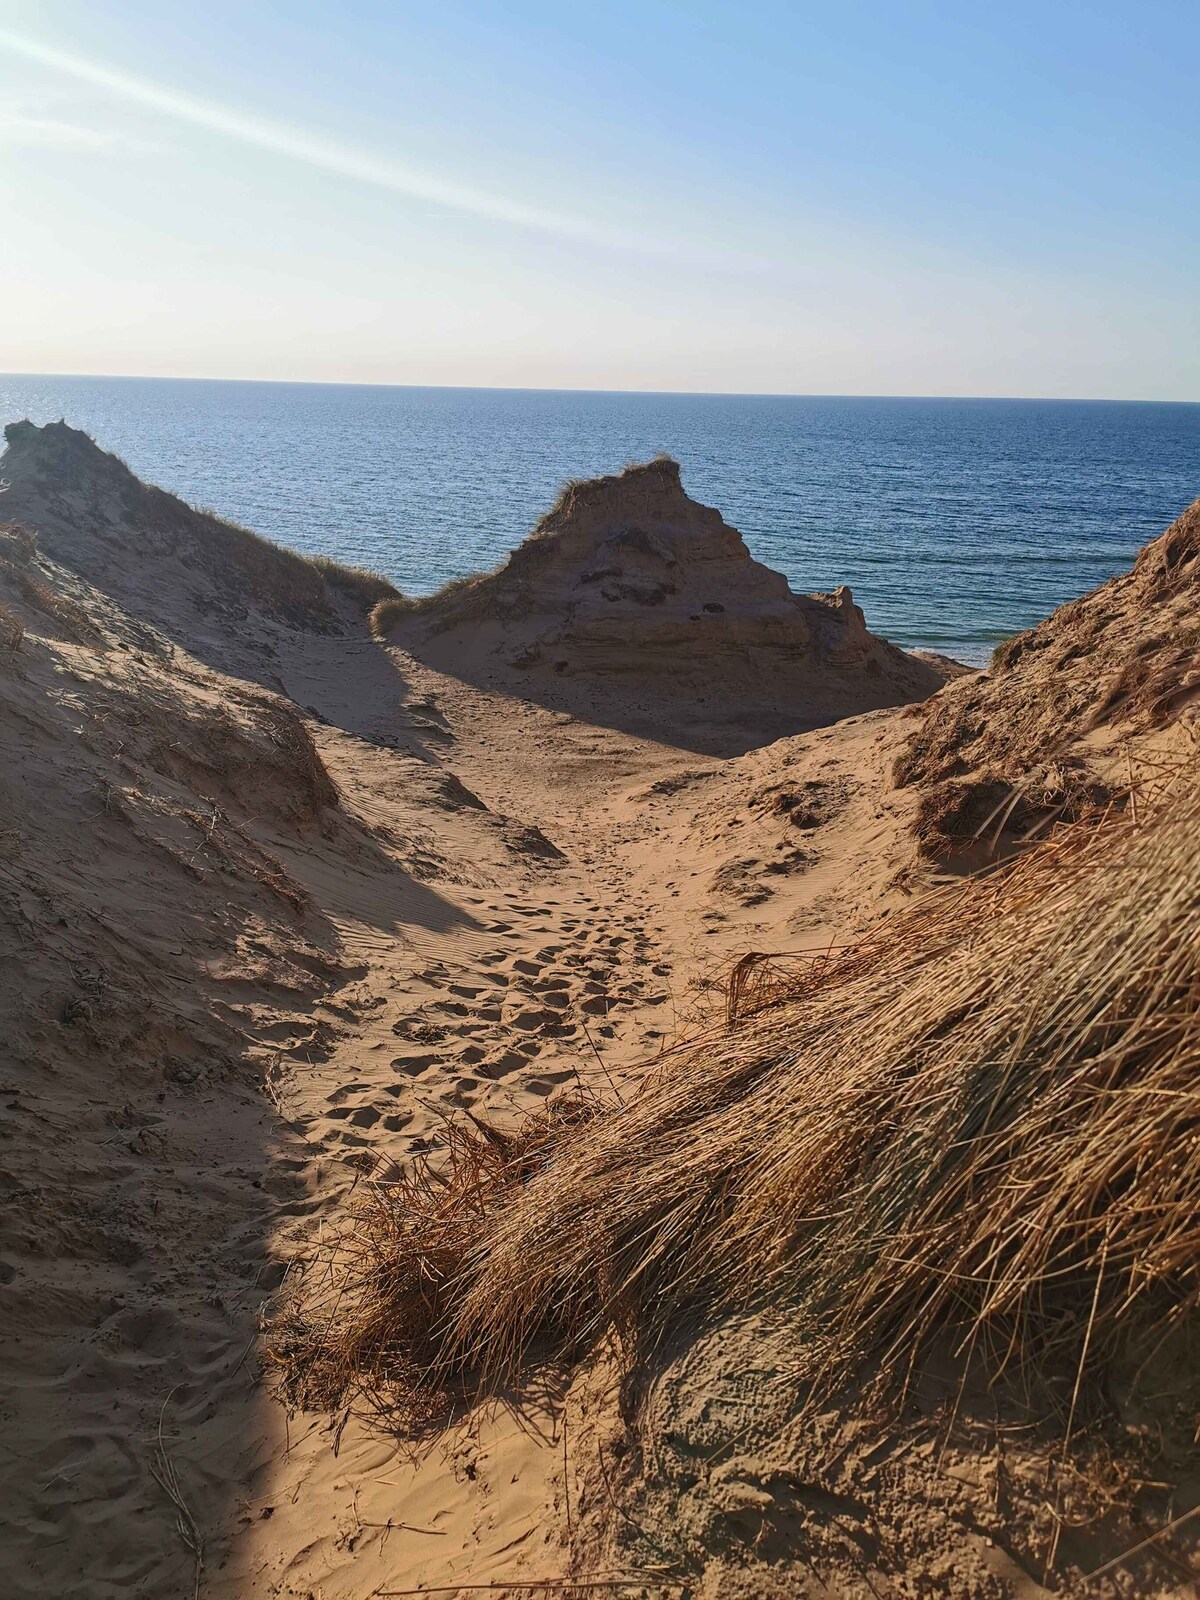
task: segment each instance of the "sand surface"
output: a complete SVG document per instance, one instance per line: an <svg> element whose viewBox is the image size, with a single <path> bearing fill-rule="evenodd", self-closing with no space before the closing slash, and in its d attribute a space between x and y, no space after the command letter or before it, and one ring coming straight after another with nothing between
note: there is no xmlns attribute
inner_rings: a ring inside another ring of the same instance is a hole
<svg viewBox="0 0 1200 1600"><path fill-rule="evenodd" d="M296 616L270 611L279 555L241 552L257 601L203 563L205 523L69 434L46 429L69 458L64 490L30 472L20 509L44 538L40 557L0 536L0 985L5 1203L0 1272L5 1314L0 1595L352 1599L404 1589L553 1578L621 1527L612 1485L597 1464L614 1409L595 1371L571 1388L475 1413L420 1452L355 1415L286 1414L262 1333L277 1295L344 1220L346 1197L375 1170L444 1144L447 1121L474 1111L511 1118L580 1083L617 1094L666 1048L721 1014L730 967L750 950L817 958L922 891L940 871L918 849L920 786L891 780L918 723L900 709L866 709L823 727L749 656L742 658L736 740L718 690L724 663L689 664L690 679L604 670L595 715L583 669L523 676L501 623L440 633L400 624L382 645L347 603L304 613L307 577L287 570ZM946 1520L946 1565L926 1593L992 1595L1045 1592L985 1540L956 1568L971 1508ZM861 653L850 671L826 660L823 694L878 705L874 657L845 600L816 620ZM885 1463L897 1525L946 1489L936 1469L898 1436ZM737 1328L706 1359L709 1376L731 1387L730 1418L762 1409ZM982 678L946 691L947 714L971 718L977 696L1002 692ZM752 1514L752 1490L721 1485L730 1517ZM712 1593L740 1593L738 1574L715 1563ZM692 1398L686 1382L669 1400L688 1430Z"/></svg>
<svg viewBox="0 0 1200 1600"><path fill-rule="evenodd" d="M435 906L312 851L280 853L329 915L360 974L323 1014L330 1038L323 1061L294 1060L274 1078L304 1187L333 1217L356 1156L402 1157L439 1139L443 1119L464 1106L514 1114L582 1078L603 1092L717 1009L729 965L748 948L826 947L897 895L909 856L893 803L880 801L881 777L897 735L893 713L881 712L726 763L470 685L401 654L396 666L430 725L415 731L391 694L372 702L373 656L342 645L348 660L334 675L303 662L281 673L297 698L403 749L419 740L439 771L454 772L489 809L430 794L430 774L328 726L314 732L347 808L399 840L424 840ZM524 1410L472 1419L418 1464L352 1418L331 1450L340 1419L307 1421L303 1438L287 1443L280 1414L264 1411L280 1455L255 1477L253 1506L273 1506L267 1528L252 1510L213 1593L363 1595L383 1587L562 1573L563 1445L557 1416ZM763 789L808 783L825 802L824 824L803 830L753 800ZM311 1234L308 1211L274 1234L271 1251L284 1259Z"/></svg>
<svg viewBox="0 0 1200 1600"><path fill-rule="evenodd" d="M38 537L0 530L0 943L7 1198L0 1261L6 1321L0 1594L362 1596L386 1589L562 1572L575 1464L550 1397L472 1417L421 1456L352 1415L289 1417L279 1402L262 1332L278 1292L345 1217L344 1199L372 1171L442 1145L448 1120L475 1110L510 1118L581 1082L609 1095L679 1037L720 1011L728 966L749 948L822 948L911 889L903 817L914 801L884 793L899 725L886 709L756 750L783 731L928 690L940 673L868 636L848 596L798 598L661 464L604 481L557 508L561 532L534 552L542 586L535 640L544 641L560 600L589 662L521 677L531 629L519 620L377 641L359 612L301 562L150 487L70 427L9 428L4 511ZM584 628L572 587L592 596L587 544L608 540L626 586ZM659 630L652 661L629 670L643 611ZM785 695L770 673L783 648L794 680ZM738 679L736 730L723 690Z"/></svg>
<svg viewBox="0 0 1200 1600"><path fill-rule="evenodd" d="M0 1587L14 1595L190 1594L199 1550L202 1594L364 1596L380 1588L560 1572L564 1442L551 1409L476 1415L421 1460L352 1417L286 1417L262 1364L258 1325L272 1292L372 1162L435 1146L464 1106L514 1113L581 1079L608 1089L713 1010L729 962L749 947L822 946L904 889L905 845L880 778L898 734L893 712L878 712L729 761L622 731L450 675L371 640L360 623L327 635L240 630L229 677L214 668L222 639L196 640L189 615L174 620L191 649L165 642L78 578L57 577L104 630L104 648L44 625L3 680L4 706L23 757L7 778L5 883L16 908L9 958L10 1113L20 1152L8 1175L18 1209L7 1243L9 1422L0 1465L9 1517ZM253 769L230 777L226 806L198 816L179 772L159 782L160 750L207 739L211 716L252 731L267 677L303 712L341 806L300 820ZM769 803L782 785L814 801L804 827ZM133 729L154 730L146 766L131 767ZM303 909L262 884L258 850ZM247 671L270 650L271 674Z"/></svg>

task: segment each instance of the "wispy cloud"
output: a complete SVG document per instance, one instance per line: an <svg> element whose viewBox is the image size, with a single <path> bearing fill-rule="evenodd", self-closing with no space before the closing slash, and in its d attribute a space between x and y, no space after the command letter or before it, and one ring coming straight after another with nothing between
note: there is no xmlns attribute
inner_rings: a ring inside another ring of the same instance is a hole
<svg viewBox="0 0 1200 1600"><path fill-rule="evenodd" d="M111 131L44 115L18 105L0 104L0 148L29 147L86 151L101 151L110 149L120 142L118 136Z"/></svg>
<svg viewBox="0 0 1200 1600"><path fill-rule="evenodd" d="M458 211L551 234L604 245L662 252L662 242L591 219L534 205L442 177L386 155L347 145L287 124L268 119L66 51L10 29L0 28L0 46L39 64L165 116L353 180Z"/></svg>

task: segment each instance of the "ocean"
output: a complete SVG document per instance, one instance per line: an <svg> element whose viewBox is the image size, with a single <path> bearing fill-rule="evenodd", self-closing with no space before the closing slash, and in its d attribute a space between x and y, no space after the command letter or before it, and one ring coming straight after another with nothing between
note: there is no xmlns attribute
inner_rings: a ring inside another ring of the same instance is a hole
<svg viewBox="0 0 1200 1600"><path fill-rule="evenodd" d="M999 400L729 396L458 389L0 375L0 419L67 420L125 459L138 475L299 550L374 567L417 595L453 577L493 566L526 535L567 478L609 472L665 449L681 461L686 489L740 530L755 557L784 572L797 591L828 590L848 582L874 630L905 646L932 648L981 664L994 645L1119 571L1200 492L1200 404Z"/></svg>

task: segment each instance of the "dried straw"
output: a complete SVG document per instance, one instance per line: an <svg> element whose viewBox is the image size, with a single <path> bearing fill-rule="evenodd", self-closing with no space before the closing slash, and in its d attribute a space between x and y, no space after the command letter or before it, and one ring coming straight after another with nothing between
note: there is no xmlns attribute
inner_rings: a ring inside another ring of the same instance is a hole
<svg viewBox="0 0 1200 1600"><path fill-rule="evenodd" d="M567 1103L506 1136L476 1123L460 1130L443 1166L367 1187L340 1257L289 1323L280 1347L295 1394L359 1394L417 1412L420 1398L462 1384L469 1393L516 1378L547 1352L579 1356L615 1330L633 1361L689 1316L787 1300L811 1329L821 1389L841 1382L870 1358L884 1387L899 1387L924 1339L950 1332L993 1363L1063 1361L1085 1383L1131 1340L1177 1324L1194 1311L1200 1286L1200 802L1193 767L1155 801L1144 795L1137 815L1065 828L1007 869L926 899L859 946L798 965L786 983L766 982L755 961L735 983L734 1025L665 1057L625 1104Z"/></svg>

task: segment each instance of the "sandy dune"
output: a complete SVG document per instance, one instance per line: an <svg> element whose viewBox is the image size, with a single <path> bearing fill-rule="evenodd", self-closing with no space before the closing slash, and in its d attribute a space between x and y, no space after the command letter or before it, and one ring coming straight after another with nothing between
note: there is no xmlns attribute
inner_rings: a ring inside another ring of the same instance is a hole
<svg viewBox="0 0 1200 1600"><path fill-rule="evenodd" d="M583 721L703 753L729 756L857 712L923 699L942 684L947 673L930 658L911 655L870 634L848 587L826 596L792 593L784 577L754 560L737 531L686 494L677 463L665 457L609 477L567 485L558 502L498 571L448 588L415 607L381 606L385 637L455 677L557 710Z"/></svg>
<svg viewBox="0 0 1200 1600"><path fill-rule="evenodd" d="M915 722L879 702L928 693L940 675L862 634L842 603L809 602L858 643L851 669L801 662L815 695L789 711L774 681L757 730L843 718L735 756L695 688L681 733L678 694L648 692L646 677L605 679L602 717L587 717L587 679L493 660L503 624L473 642L414 618L384 647L344 600L295 580L294 608L272 608L270 559L252 584L205 565L204 526L142 499L77 436L19 434L5 463L10 515L38 531L41 555L10 538L0 551L0 597L25 636L0 651L0 871L7 1219L0 1266L6 1330L0 1587L6 1595L359 1597L417 1586L551 1577L565 1570L573 1521L599 1518L609 1491L585 1460L609 1413L580 1383L564 1412L547 1395L471 1417L421 1456L352 1415L287 1415L274 1397L259 1322L289 1263L306 1257L364 1173L443 1142L447 1118L478 1110L513 1116L580 1082L610 1093L682 1032L716 1014L729 965L749 949L822 949L904 902L938 871L917 849L918 786L894 789L890 774ZM896 678L882 688L866 661L882 659ZM922 1592L956 1594L952 1570Z"/></svg>

